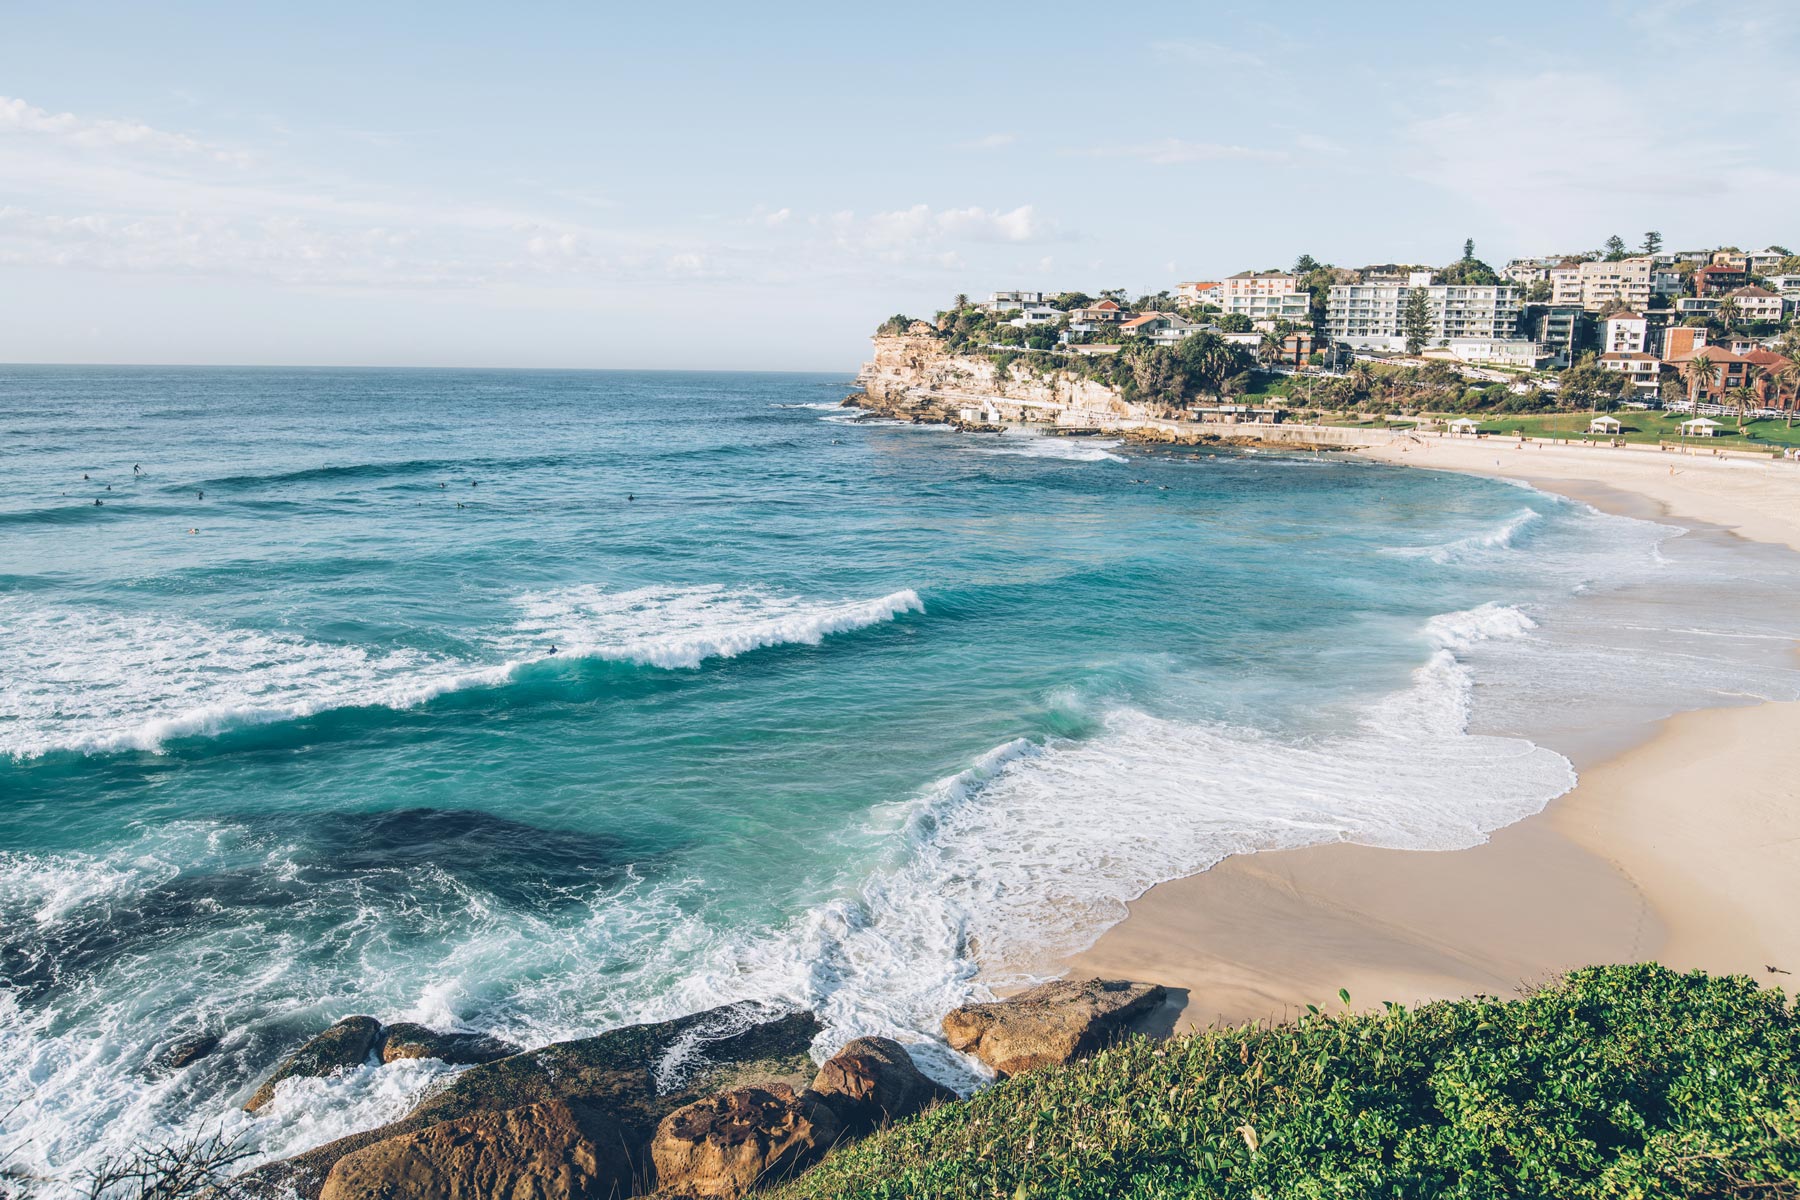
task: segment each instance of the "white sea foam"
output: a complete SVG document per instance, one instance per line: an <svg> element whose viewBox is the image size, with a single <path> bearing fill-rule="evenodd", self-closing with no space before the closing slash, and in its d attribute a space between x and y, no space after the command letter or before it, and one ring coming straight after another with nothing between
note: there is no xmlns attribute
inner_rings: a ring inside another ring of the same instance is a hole
<svg viewBox="0 0 1800 1200"><path fill-rule="evenodd" d="M18 599L0 600L0 675L9 685L0 691L0 753L23 759L56 750L96 753L124 750L157 750L171 738L214 735L225 729L308 717L331 709L377 705L399 708L419 704L450 690L503 681L511 665L484 666L446 661L405 649L380 655L355 646L324 643L289 634L217 627L182 618L67 607L39 607Z"/></svg>
<svg viewBox="0 0 1800 1200"><path fill-rule="evenodd" d="M905 590L871 600L818 602L759 590L701 586L692 588L649 588L619 593L579 587L523 597L524 618L500 643L514 653L492 662L454 660L403 649L380 655L357 646L313 641L297 635L218 627L183 618L58 607L36 607L18 599L0 599L0 731L0 754L24 760L59 750L93 754L133 750L158 752L171 740L306 718L333 710L363 707L411 708L456 690L504 685L550 641L566 656L606 658L673 670L783 644L818 644L825 638L924 609L915 591Z"/></svg>
<svg viewBox="0 0 1800 1200"><path fill-rule="evenodd" d="M989 984L1024 981L1122 917L1127 903L1157 882L1202 870L1230 854L1338 841L1423 850L1476 845L1491 831L1536 811L1575 782L1568 760L1525 740L1467 733L1471 674L1448 648L1525 635L1530 621L1517 611L1493 605L1436 618L1423 633L1433 648L1407 687L1368 706L1345 733L1286 740L1232 725L1161 718L1127 706L1104 712L1099 735L1081 741L1010 741L905 803L872 811L864 834L893 851L886 866L845 884L845 892L767 937L722 940L706 948L706 965L669 991L674 1011L727 997L781 1001L813 1007L827 1024L818 1048L826 1052L854 1036L880 1034L910 1042L925 1067L949 1083L969 1083L971 1066L933 1041L939 1015Z"/></svg>
<svg viewBox="0 0 1800 1200"><path fill-rule="evenodd" d="M1513 548L1517 537L1525 530L1541 519L1541 514L1533 508L1523 508L1509 517L1496 528L1437 545L1394 547L1387 548L1385 553L1403 557L1421 557L1440 564L1461 562L1486 553Z"/></svg>
<svg viewBox="0 0 1800 1200"><path fill-rule="evenodd" d="M985 440L968 446L970 452L995 455L1031 457L1078 462L1125 462L1126 458L1110 452L1123 444L1120 440L1106 440L1040 435L1013 436L1007 435L991 441Z"/></svg>
<svg viewBox="0 0 1800 1200"><path fill-rule="evenodd" d="M709 586L682 588L650 587L612 593L598 586L579 586L523 597L519 603L526 613L517 626L517 635L530 640L555 642L561 652L673 669L694 669L709 659L735 657L755 649L793 644L816 645L831 635L886 622L903 613L924 611L917 593L907 588L872 600L821 603L773 593L764 589Z"/></svg>

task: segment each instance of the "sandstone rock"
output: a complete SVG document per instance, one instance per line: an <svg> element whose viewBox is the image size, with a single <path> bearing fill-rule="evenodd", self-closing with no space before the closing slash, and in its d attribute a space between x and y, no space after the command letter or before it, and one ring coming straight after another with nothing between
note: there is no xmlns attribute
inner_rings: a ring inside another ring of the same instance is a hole
<svg viewBox="0 0 1800 1200"><path fill-rule="evenodd" d="M382 1027L373 1017L351 1016L339 1021L309 1041L277 1067L244 1106L246 1111L256 1112L273 1098L275 1086L282 1081L297 1076L325 1076L363 1064L369 1057L381 1036Z"/></svg>
<svg viewBox="0 0 1800 1200"><path fill-rule="evenodd" d="M662 1120L650 1148L660 1191L688 1198L733 1198L743 1196L760 1183L784 1179L811 1164L836 1142L840 1125L829 1107L809 1095L797 1095L790 1086L774 1084L764 1087L746 1087L709 1097L674 1111Z"/></svg>
<svg viewBox="0 0 1800 1200"><path fill-rule="evenodd" d="M634 1172L624 1131L597 1106L580 1101L554 1101L458 1119L375 1143L342 1158L329 1172L319 1200L544 1200L605 1200L631 1194Z"/></svg>
<svg viewBox="0 0 1800 1200"><path fill-rule="evenodd" d="M405 1059L432 1058L456 1065L482 1064L504 1058L520 1052L518 1048L488 1035L469 1033L442 1033L416 1023L401 1022L387 1026L382 1040L380 1056L384 1063Z"/></svg>
<svg viewBox="0 0 1800 1200"><path fill-rule="evenodd" d="M821 1027L810 1011L773 1017L758 1006L737 1003L666 1022L625 1027L592 1037L554 1044L468 1069L422 1100L408 1117L254 1169L234 1182L248 1196L317 1198L329 1170L346 1155L385 1139L464 1117L559 1100L587 1100L600 1107L628 1133L632 1145L646 1144L663 1116L711 1091L775 1080L802 1087L815 1071L808 1049Z"/></svg>
<svg viewBox="0 0 1800 1200"><path fill-rule="evenodd" d="M884 1037L854 1039L823 1065L810 1088L836 1115L847 1133L860 1135L884 1124L902 1120L934 1104L956 1099L955 1093L921 1073L903 1046Z"/></svg>
<svg viewBox="0 0 1800 1200"><path fill-rule="evenodd" d="M1163 986L1126 981L1092 979L1081 981L1057 980L1002 1001L964 1006L953 1011L942 1020L946 1039L954 1049L972 1054L1003 1075L1012 1075L1044 1065L1061 1063L1095 1051L1124 1035L1131 1024L1157 1008L1167 996Z"/></svg>

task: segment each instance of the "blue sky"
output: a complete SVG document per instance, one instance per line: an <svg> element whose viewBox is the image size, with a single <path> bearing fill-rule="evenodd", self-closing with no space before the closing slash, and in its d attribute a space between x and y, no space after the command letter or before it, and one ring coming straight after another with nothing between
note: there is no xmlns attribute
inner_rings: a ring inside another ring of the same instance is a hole
<svg viewBox="0 0 1800 1200"><path fill-rule="evenodd" d="M1800 189L1793 82L1800 60L1800 3L1568 0L1475 6L1441 4L843 5L92 4L75 1L0 8L0 361L852 369L875 322L896 311L927 313L953 294L1014 286L1146 290L1311 255L1342 264L1450 261L1470 236L1485 259L1580 249L1658 228L1671 246L1800 242Z"/></svg>

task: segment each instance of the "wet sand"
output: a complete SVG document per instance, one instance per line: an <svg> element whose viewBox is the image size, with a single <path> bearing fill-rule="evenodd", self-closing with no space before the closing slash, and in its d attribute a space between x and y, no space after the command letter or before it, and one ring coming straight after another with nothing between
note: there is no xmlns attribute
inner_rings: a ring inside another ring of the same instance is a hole
<svg viewBox="0 0 1800 1200"><path fill-rule="evenodd" d="M1287 1016L1307 1003L1335 1007L1342 987L1358 1007L1480 994L1509 995L1577 966L1653 959L1677 968L1752 974L1765 983L1794 984L1769 966L1800 973L1800 738L1800 704L1765 704L1681 714L1660 723L1640 744L1591 764L1575 756L1582 777L1573 792L1473 849L1442 852L1396 851L1341 844L1236 857L1196 876L1159 885L1131 905L1128 918L1066 963L1069 973L1154 980L1187 991L1182 1026ZM1382 461L1516 478L1632 517L1664 517L1719 526L1743 537L1800 548L1800 463L1747 461L1663 452L1424 437L1364 453Z"/></svg>

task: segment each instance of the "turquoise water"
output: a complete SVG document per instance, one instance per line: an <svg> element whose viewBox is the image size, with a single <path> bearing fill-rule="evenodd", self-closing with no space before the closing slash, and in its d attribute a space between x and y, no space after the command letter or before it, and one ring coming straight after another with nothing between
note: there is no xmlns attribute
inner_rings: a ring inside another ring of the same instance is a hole
<svg viewBox="0 0 1800 1200"><path fill-rule="evenodd" d="M61 1171L111 1147L226 1122L267 1154L286 1153L393 1114L442 1067L411 1062L298 1085L255 1120L227 1112L294 1040L349 1011L490 1031L528 1045L744 997L817 1008L829 1024L820 1049L867 1031L925 1040L944 1010L986 983L1025 977L1092 939L1144 888L1234 852L1342 839L1428 849L1469 845L1572 785L1556 735L1599 728L1621 706L1645 718L1729 695L1795 695L1780 641L1793 636L1788 561L1498 483L1317 456L1191 452L1009 434L996 440L864 419L837 407L846 377L746 374L0 368L6 485L0 489L0 1063L0 1151ZM218 1051L174 1075L147 1066L174 1039L218 1033ZM966 1082L959 1059L922 1042L931 1070Z"/></svg>

